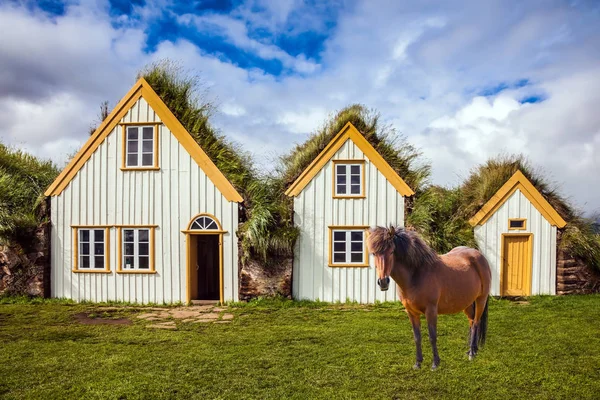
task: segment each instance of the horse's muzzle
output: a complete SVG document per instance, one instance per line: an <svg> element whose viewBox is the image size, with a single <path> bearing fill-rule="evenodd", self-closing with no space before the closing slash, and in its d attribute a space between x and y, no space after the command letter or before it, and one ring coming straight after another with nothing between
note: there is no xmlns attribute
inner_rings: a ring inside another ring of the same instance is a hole
<svg viewBox="0 0 600 400"><path fill-rule="evenodd" d="M390 277L389 276L382 279L378 279L377 282L382 292L383 291L387 291L389 287L390 279Z"/></svg>

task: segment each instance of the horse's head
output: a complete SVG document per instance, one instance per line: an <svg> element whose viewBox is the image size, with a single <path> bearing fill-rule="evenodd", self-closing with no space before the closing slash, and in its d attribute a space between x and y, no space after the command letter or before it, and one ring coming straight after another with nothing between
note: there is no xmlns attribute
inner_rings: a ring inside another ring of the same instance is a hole
<svg viewBox="0 0 600 400"><path fill-rule="evenodd" d="M387 291L389 287L391 271L394 265L395 259L394 253L395 249L394 241L396 232L395 227L391 226L389 228L381 227L377 227L370 229L367 241L367 244L369 252L374 255L376 269L378 278L377 283L382 291Z"/></svg>

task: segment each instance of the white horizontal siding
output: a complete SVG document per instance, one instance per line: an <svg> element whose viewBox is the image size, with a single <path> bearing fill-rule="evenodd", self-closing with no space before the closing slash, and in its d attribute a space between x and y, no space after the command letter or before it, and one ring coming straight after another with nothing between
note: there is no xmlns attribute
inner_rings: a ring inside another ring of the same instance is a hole
<svg viewBox="0 0 600 400"><path fill-rule="evenodd" d="M502 261L502 234L515 233L533 233L532 282L531 295L546 294L555 295L556 283L556 240L557 228L551 225L519 189L483 224L475 227L475 236L478 246L489 262L492 272L492 295L501 295L500 280ZM514 218L527 218L526 230L508 230L508 220Z"/></svg>
<svg viewBox="0 0 600 400"><path fill-rule="evenodd" d="M186 235L181 233L196 214L209 213L217 217L227 232L223 237L224 299L238 301L238 250L236 233L238 225L238 204L225 199L179 142L164 125L159 125L159 171L121 171L122 149L121 127L117 126L95 152L60 195L52 198L51 209L52 231L52 296L82 300L101 301L114 300L143 303L169 303L186 301ZM155 267L157 274L116 274L118 252L117 233L115 228L110 229L110 262L111 274L73 273L73 248L72 225L110 225L115 224L158 225L155 235ZM159 118L142 97L120 122L159 122Z"/></svg>
<svg viewBox="0 0 600 400"><path fill-rule="evenodd" d="M390 301L397 300L396 290L392 288L386 292L381 292L376 283L376 272L373 266L366 268L328 267L329 251L329 226L334 225L368 226L396 224L404 226L404 199L352 141L348 140L294 200L294 221L300 229L300 237L296 244L293 268L293 298L338 302L354 301L362 303L372 303L376 301ZM332 194L333 161L337 159L365 159L366 187L366 199L333 199Z"/></svg>

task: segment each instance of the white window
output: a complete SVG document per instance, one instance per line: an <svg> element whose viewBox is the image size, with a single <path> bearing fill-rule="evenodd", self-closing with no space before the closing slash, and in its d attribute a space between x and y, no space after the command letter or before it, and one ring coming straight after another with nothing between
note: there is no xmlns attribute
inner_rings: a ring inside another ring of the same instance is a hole
<svg viewBox="0 0 600 400"><path fill-rule="evenodd" d="M364 171L364 162L355 162L351 163L335 163L334 184L335 196L340 197L359 197L364 195L363 185L364 181L363 177Z"/></svg>
<svg viewBox="0 0 600 400"><path fill-rule="evenodd" d="M76 270L108 270L107 266L106 247L107 240L106 233L107 232L104 228L100 229L84 229L80 228L77 230L78 240L78 260Z"/></svg>
<svg viewBox="0 0 600 400"><path fill-rule="evenodd" d="M151 228L122 228L122 240L121 247L122 251L121 270L124 271L138 270L143 271L150 271L154 269L151 263Z"/></svg>
<svg viewBox="0 0 600 400"><path fill-rule="evenodd" d="M360 229L331 229L331 243L330 266L364 266L368 265L367 254L365 247L365 232L364 227Z"/></svg>
<svg viewBox="0 0 600 400"><path fill-rule="evenodd" d="M144 167L154 167L156 156L154 149L155 149L155 126L128 126L126 129L126 145L125 166L129 168Z"/></svg>

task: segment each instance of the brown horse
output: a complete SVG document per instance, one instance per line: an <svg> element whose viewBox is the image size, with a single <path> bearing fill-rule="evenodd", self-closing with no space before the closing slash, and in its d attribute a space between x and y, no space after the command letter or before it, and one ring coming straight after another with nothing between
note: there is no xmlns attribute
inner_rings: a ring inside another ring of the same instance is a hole
<svg viewBox="0 0 600 400"><path fill-rule="evenodd" d="M467 315L470 325L468 356L471 361L476 354L479 345L483 346L486 338L488 307L487 301L490 290L491 270L485 257L477 250L466 247L453 248L449 253L439 256L414 232L391 226L389 228L377 227L370 230L367 243L370 253L374 254L378 278L378 284L383 292L389 289L390 276L397 283L402 301L412 325L416 347L416 360L415 369L420 368L423 359L421 345L420 315L424 314L427 320L429 337L433 353L433 362L432 369L436 369L440 362L436 342L437 314L453 314L462 311Z"/></svg>

